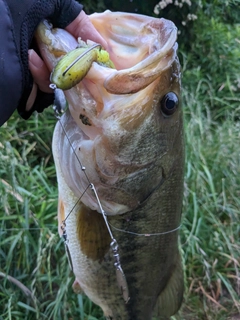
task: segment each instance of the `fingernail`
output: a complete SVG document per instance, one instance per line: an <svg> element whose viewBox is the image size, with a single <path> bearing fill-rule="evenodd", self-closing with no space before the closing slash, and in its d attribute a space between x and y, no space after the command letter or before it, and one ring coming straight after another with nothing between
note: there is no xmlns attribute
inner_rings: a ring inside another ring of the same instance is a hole
<svg viewBox="0 0 240 320"><path fill-rule="evenodd" d="M42 60L33 49L29 49L31 50L28 50L28 55L29 63L30 63L35 67L39 69L42 68L43 64L43 61Z"/></svg>

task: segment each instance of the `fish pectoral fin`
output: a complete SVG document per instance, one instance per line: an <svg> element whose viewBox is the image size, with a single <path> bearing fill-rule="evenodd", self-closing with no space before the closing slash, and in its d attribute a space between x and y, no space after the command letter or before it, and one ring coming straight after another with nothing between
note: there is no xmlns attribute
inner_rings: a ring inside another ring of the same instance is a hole
<svg viewBox="0 0 240 320"><path fill-rule="evenodd" d="M110 249L111 238L110 236L104 220L101 214L94 210L92 210L84 205L83 203L80 203L79 209L77 215L77 235L79 243L80 244L82 253L89 259L95 261L97 260L102 261L105 255Z"/></svg>
<svg viewBox="0 0 240 320"><path fill-rule="evenodd" d="M79 294L85 293L84 292L82 289L80 284L76 278L72 286L72 288L74 292L74 293Z"/></svg>
<svg viewBox="0 0 240 320"><path fill-rule="evenodd" d="M154 315L158 317L161 316L169 317L175 314L179 309L182 303L184 291L184 278L183 274L182 261L180 255L179 255L177 259L177 262L173 271L172 275L163 291L160 294L157 301L154 311Z"/></svg>

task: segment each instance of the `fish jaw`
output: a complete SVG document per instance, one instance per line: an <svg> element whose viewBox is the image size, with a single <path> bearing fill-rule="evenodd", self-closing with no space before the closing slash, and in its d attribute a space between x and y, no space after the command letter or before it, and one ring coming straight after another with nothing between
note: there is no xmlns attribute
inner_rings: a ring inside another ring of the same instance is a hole
<svg viewBox="0 0 240 320"><path fill-rule="evenodd" d="M176 28L173 23L164 19L158 19L132 14L112 13L108 11L102 14L93 14L90 18L92 22L107 41L110 57L116 66L117 70L104 67L94 62L84 80L79 84L65 93L69 104L70 115L66 117L66 125L68 129L68 134L71 138L72 148L66 138L64 132L60 133L58 138L59 150L62 160L61 165L67 167L71 164L65 175L65 179L76 195L83 193L88 182L83 172L79 169L79 165L76 154L84 166L88 164L89 179L94 183L103 203L103 207L107 214L121 214L138 207L162 181L169 169L166 161L168 149L172 147L158 142L166 140L168 127L176 125L173 131L177 133L179 126L180 108L170 119L166 119L161 114L159 105L162 98L168 91L174 91L179 97L180 91L180 72L176 52ZM36 32L41 51L50 69L54 67L62 53L74 49L77 44L76 40L64 30L54 29L45 25L41 32ZM100 211L94 197L89 191L82 198L83 203L94 210ZM170 140L174 141L174 134Z"/></svg>
<svg viewBox="0 0 240 320"><path fill-rule="evenodd" d="M116 12L114 13L108 10L101 14L96 13L90 16L90 18L93 24L107 42L110 56L118 71L114 72L105 78L104 85L107 91L116 94L127 94L137 92L144 88L157 79L162 71L170 66L174 59L176 51L173 53L171 52L175 44L177 36L177 29L171 21L164 19L156 19L147 16L128 13ZM172 53L172 59L169 57Z"/></svg>
<svg viewBox="0 0 240 320"><path fill-rule="evenodd" d="M128 69L134 66L138 63L142 61L148 56L157 51L162 52L166 50L165 45L173 40L175 43L177 34L177 30L175 26L171 21L164 19L157 19L142 15L120 12L112 12L108 10L102 13L95 13L89 16L91 21L103 38L107 41L108 45L107 49L114 64L118 70L124 69Z"/></svg>

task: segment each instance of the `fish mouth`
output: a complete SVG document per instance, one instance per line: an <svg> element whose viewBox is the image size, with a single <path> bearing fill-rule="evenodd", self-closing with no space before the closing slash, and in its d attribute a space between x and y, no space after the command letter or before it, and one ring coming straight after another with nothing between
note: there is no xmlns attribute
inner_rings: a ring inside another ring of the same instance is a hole
<svg viewBox="0 0 240 320"><path fill-rule="evenodd" d="M162 72L170 67L176 57L177 43L176 45L177 33L177 29L171 21L164 19L155 19L140 15L134 15L125 13L105 11L104 14L94 14L90 16L91 21L108 43L110 56L115 65L117 70L115 70L105 77L103 85L106 90L113 94L126 94L135 93L143 89L157 79Z"/></svg>
<svg viewBox="0 0 240 320"><path fill-rule="evenodd" d="M68 168L64 177L68 185L75 195L83 194L88 181L79 168L78 158L85 166L87 162L90 181L94 183L96 189L101 199L104 211L108 214L120 214L133 210L151 196L155 189L163 183L163 167L161 162L168 150L165 142L160 148L159 141L166 140L165 129L159 129L159 121L154 114L154 104L158 105L161 98L166 92L178 76L179 71L173 66L177 58L176 52L177 48L177 30L174 24L167 20L132 14L106 11L105 13L90 15L93 24L108 44L108 51L116 69L106 67L94 62L84 79L76 86L65 92L70 108L61 121L68 138L60 127L55 131L53 145L60 159L63 173ZM37 36L40 49L45 57L45 61L51 71L64 54L76 48L77 40L64 30L58 29L53 29L44 23L37 32ZM89 191L84 194L81 201L92 210L99 210L95 197ZM152 148L147 155L143 147L150 144L156 145L157 151ZM155 132L151 123L155 123ZM133 152L137 149L142 151ZM75 150L74 155L71 148Z"/></svg>
<svg viewBox="0 0 240 320"><path fill-rule="evenodd" d="M176 59L177 55L177 29L171 21L164 19L157 19L150 17L125 13L107 11L103 13L90 15L90 18L93 24L108 44L107 50L116 68L117 69L107 68L95 62L94 61L88 73L81 83L74 88L76 95L71 92L66 92L70 107L70 111L73 117L81 129L93 140L97 135L102 133L103 127L107 127L106 122L118 118L118 122L124 127L128 126L128 130L133 129L141 125L141 123L151 110L150 103L148 103L146 97L152 97L161 77L172 65ZM76 102L79 97L80 91L83 104L88 100L88 108L84 110ZM139 102L143 103L144 108L139 106ZM135 112L136 107L139 111Z"/></svg>
<svg viewBox="0 0 240 320"><path fill-rule="evenodd" d="M176 41L177 37L177 28L172 22L163 18L158 19L141 15L137 15L129 13L112 12L108 10L103 13L96 13L89 16L91 21L95 27L108 44L107 52L108 51L116 69L107 69L94 62L86 78L92 81L99 81L108 92L114 94L129 94L138 92L146 87L153 82L167 69L171 66L176 57L177 45ZM60 57L68 52L76 48L78 44L76 40L72 37L68 37L63 42L65 30L57 29L53 29L48 22L44 21L40 26L36 34L37 41L42 50L49 50L53 56L48 55L47 63L51 72ZM45 47L41 44L45 44Z"/></svg>
<svg viewBox="0 0 240 320"><path fill-rule="evenodd" d="M128 122L128 128L139 126L146 115L152 109L145 106L145 110L140 111L143 116L135 115L133 110L142 100L147 106L146 97L150 97L155 89L162 74L171 67L177 56L177 29L171 21L162 18L160 19L128 13L114 12L108 10L103 13L96 13L89 16L92 23L106 41L108 45L108 51L116 69L106 67L94 62L86 76L80 83L70 90L65 91L71 113L80 128L93 140L101 132L106 120L116 116L123 125ZM37 41L45 61L51 71L64 54L76 48L78 44L77 40L63 29L53 29L49 23L45 21L39 27L36 34ZM132 109L131 117L135 121L126 121L126 115ZM88 104L87 109L80 106ZM126 107L126 98L128 102Z"/></svg>

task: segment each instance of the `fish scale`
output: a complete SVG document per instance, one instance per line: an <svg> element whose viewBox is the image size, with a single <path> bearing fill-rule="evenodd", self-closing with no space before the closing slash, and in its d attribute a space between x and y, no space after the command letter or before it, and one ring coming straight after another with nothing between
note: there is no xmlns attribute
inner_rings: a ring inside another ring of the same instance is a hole
<svg viewBox="0 0 240 320"><path fill-rule="evenodd" d="M85 77L77 84L64 93L70 107L59 120L54 131L52 146L57 175L59 194L59 204L58 215L59 225L65 224L64 236L76 279L73 286L76 292L83 291L92 301L100 306L107 319L118 320L146 320L168 318L177 312L182 302L183 292L183 275L181 259L178 247L178 238L181 221L181 212L183 192L184 148L180 79L181 73L177 53L177 30L173 23L167 20L127 13L105 11L106 12L89 16L92 22L108 44L107 50L116 69L101 65L95 62L89 64ZM38 44L44 60L51 72L60 60L55 52L68 52L74 50L78 43L65 30L53 29L48 24L41 24L36 35ZM114 238L120 250L112 250L111 245ZM130 300L126 299L125 282L126 278ZM113 265L120 260L119 270ZM90 186L94 186L95 194ZM63 231L59 228L60 236Z"/></svg>
<svg viewBox="0 0 240 320"><path fill-rule="evenodd" d="M149 315L151 311L151 305L154 306L158 296L161 292L161 286L158 287L159 292L152 293L153 282L159 281L159 282L163 288L166 284L160 278L168 278L168 268L165 266L170 264L169 250L173 254L178 251L177 238L177 234L161 235L161 242L159 242L158 236L152 237L138 237L130 235L126 238L126 234L122 233L119 239L119 233L115 231L115 235L119 243L124 244L124 247L128 247L128 253L123 252L121 255L121 259L125 274L129 284L129 291L132 298L129 303L130 314L134 314L136 319L151 319ZM161 221L157 222L154 218L150 223L150 218L146 219L146 214L152 210L151 205L149 201L146 208L145 206L141 211L138 210L135 214L136 217L131 220L131 230L140 233L146 233L146 231L152 230L152 232L160 232L166 229L165 222ZM145 279L139 275L139 271L146 275L152 275L151 279L148 279L148 282L143 284L139 283L139 279ZM147 300L148 292L151 292L152 298L152 304L149 304L148 309L143 307L144 302ZM176 225L180 222L178 217L178 221L175 219L169 222L170 231L172 223ZM145 262L144 264L139 257L135 257L136 253L140 256L142 251L144 251L143 257ZM156 258L152 254L152 248L159 252L159 256ZM125 223L121 230L127 230ZM139 220L143 219L143 225L139 224ZM138 222L137 227L134 228L134 223ZM108 221L113 225L112 218ZM129 279L128 273L133 274ZM140 295L143 300L138 300ZM153 275L154 269L157 275ZM135 318L130 316L129 320ZM146 314L142 312L145 309ZM155 203L154 198L151 200ZM147 219L148 223L144 223ZM121 229L121 225L117 227ZM133 275L137 273L137 277ZM169 208L165 207L169 211Z"/></svg>

